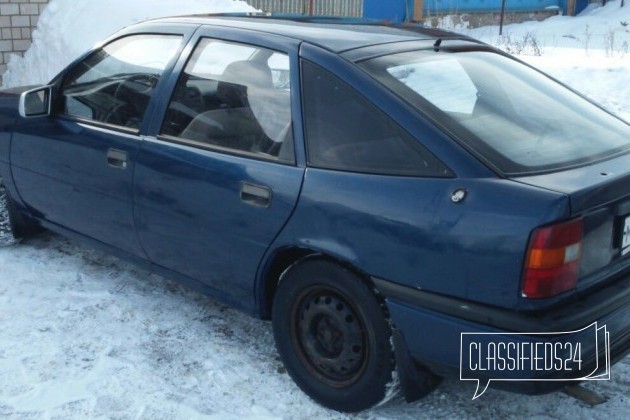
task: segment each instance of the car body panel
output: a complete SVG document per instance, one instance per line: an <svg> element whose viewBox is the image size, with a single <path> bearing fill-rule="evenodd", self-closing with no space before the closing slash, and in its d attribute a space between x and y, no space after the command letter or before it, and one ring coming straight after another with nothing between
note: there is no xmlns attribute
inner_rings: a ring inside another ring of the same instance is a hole
<svg viewBox="0 0 630 420"><path fill-rule="evenodd" d="M388 300L388 306L393 322L404 332L404 336L413 358L421 361L435 372L448 377L459 377L461 334L468 332L497 334L492 337L495 342L508 342L523 341L530 344L562 341L562 335L541 335L536 333L541 331L528 331L528 335L505 335L513 332L498 329L483 323L475 323L424 308L412 307L395 300ZM630 352L630 335L627 327L630 322L630 307L626 302L625 306L616 309L598 319L598 325L605 325L610 334L610 362L615 363ZM591 366L595 371L597 361L595 355L605 357L603 346L598 349L600 353L595 353L595 341L584 332L571 336L589 345L580 350L585 357L584 364ZM557 371L555 376L548 370L525 370L517 372L522 378L533 379L562 379L561 374L567 372ZM497 379L497 375L503 373L496 371L490 372L478 372L480 379ZM515 379L506 370L506 378ZM545 384L553 389L553 382ZM562 329L554 332L562 332L571 330ZM440 346L433 345L437 342L441 343ZM413 333L422 330L422 334Z"/></svg>
<svg viewBox="0 0 630 420"><path fill-rule="evenodd" d="M627 170L630 165L630 155L624 154L611 159L585 166L558 172L539 175L517 177L512 180L547 189L560 192L570 195L572 213L577 214L600 207L630 196L630 191L627 187L630 177Z"/></svg>
<svg viewBox="0 0 630 420"><path fill-rule="evenodd" d="M139 256L143 256L135 232L132 209L132 179L140 138L135 135L113 132L71 121L50 119L43 121L31 121L21 124L14 134L11 151L12 169L16 186L22 200L30 212L59 225L72 227L79 232ZM126 168L114 168L108 165L107 154L111 148L127 155Z"/></svg>
<svg viewBox="0 0 630 420"><path fill-rule="evenodd" d="M439 179L425 179L359 174L308 168L297 209L275 246L295 245L327 253L372 275L414 288L500 306L513 308L520 305L519 287L512 279L520 277L526 243L517 238L528 237L532 224L543 224L567 215L566 196L527 187L520 190L507 180ZM451 193L459 189L468 191L462 203L453 203ZM531 214L529 206L540 209L539 213ZM335 185L335 194L330 191L330 185ZM528 206L522 199L526 196Z"/></svg>
<svg viewBox="0 0 630 420"><path fill-rule="evenodd" d="M156 140L147 140L143 143L135 175L135 218L140 239L149 259L156 264L199 280L232 295L236 299L250 301L253 306L252 283L261 258L292 212L300 190L304 169L203 150ZM268 206L253 205L243 201L242 190L245 184L267 188L271 196Z"/></svg>
<svg viewBox="0 0 630 420"><path fill-rule="evenodd" d="M17 110L17 96L4 92L0 92L0 173L0 177L4 179L11 179L10 174L10 161L9 157L10 153L10 145L12 134L10 130L14 123L19 117Z"/></svg>
<svg viewBox="0 0 630 420"><path fill-rule="evenodd" d="M11 194L15 196L15 191L13 185L10 167L10 151L13 127L20 117L18 111L19 95L23 92L28 90L34 86L27 86L10 89L5 89L0 91L0 176L4 181Z"/></svg>

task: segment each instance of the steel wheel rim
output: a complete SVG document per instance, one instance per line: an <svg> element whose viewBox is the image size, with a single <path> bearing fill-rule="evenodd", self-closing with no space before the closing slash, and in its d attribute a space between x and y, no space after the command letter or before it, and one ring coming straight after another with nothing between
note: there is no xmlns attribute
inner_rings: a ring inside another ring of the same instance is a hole
<svg viewBox="0 0 630 420"><path fill-rule="evenodd" d="M304 290L296 300L293 312L293 318L292 338L297 349L298 356L303 365L316 377L322 382L332 387L339 388L346 387L354 383L360 378L366 367L369 350L367 344L367 336L363 319L354 305L338 291L325 286L314 286Z"/></svg>

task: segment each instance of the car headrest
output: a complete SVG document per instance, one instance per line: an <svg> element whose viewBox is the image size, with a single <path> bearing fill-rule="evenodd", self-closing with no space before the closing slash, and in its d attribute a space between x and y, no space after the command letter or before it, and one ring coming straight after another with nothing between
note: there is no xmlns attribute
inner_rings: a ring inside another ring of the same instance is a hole
<svg viewBox="0 0 630 420"><path fill-rule="evenodd" d="M225 69L222 76L223 81L262 88L269 88L273 87L271 69L264 63L243 60L230 63Z"/></svg>

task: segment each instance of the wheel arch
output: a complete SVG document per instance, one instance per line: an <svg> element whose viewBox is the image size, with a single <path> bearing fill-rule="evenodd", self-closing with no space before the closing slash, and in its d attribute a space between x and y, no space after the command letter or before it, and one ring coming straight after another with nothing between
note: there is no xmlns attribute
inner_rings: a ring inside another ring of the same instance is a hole
<svg viewBox="0 0 630 420"><path fill-rule="evenodd" d="M257 282L256 297L259 310L259 314L262 319L271 319L271 310L277 288L284 274L294 265L309 259L320 259L334 263L358 276L370 287L381 302L384 310L387 310L386 306L382 297L376 288L369 275L354 264L343 258L322 250L298 246L288 246L276 250L268 259Z"/></svg>

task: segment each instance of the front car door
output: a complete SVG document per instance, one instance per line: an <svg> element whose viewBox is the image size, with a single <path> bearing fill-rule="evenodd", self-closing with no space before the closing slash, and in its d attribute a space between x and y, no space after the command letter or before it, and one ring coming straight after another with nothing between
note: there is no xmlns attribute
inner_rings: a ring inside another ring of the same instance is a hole
<svg viewBox="0 0 630 420"><path fill-rule="evenodd" d="M53 115L49 117L26 119L19 125L12 140L11 159L15 182L20 196L32 213L54 226L68 229L135 255L142 255L135 233L132 209L132 178L145 118L160 86L163 73L173 66L178 52L185 46L185 34L190 28L168 33L139 33L122 36L108 43L69 68L54 85Z"/></svg>
<svg viewBox="0 0 630 420"><path fill-rule="evenodd" d="M300 190L304 168L296 163L293 138L292 104L296 104L297 73L294 67L297 62L297 46L265 37L264 46L254 41L230 41L214 37L217 30L201 33L188 60L177 65L183 69L174 85L171 99L163 107L164 120L155 122L155 134L144 141L138 159L135 177L135 211L139 237L148 256L156 264L199 281L237 306L247 309L252 307L254 280L259 263L268 247L292 213Z"/></svg>

